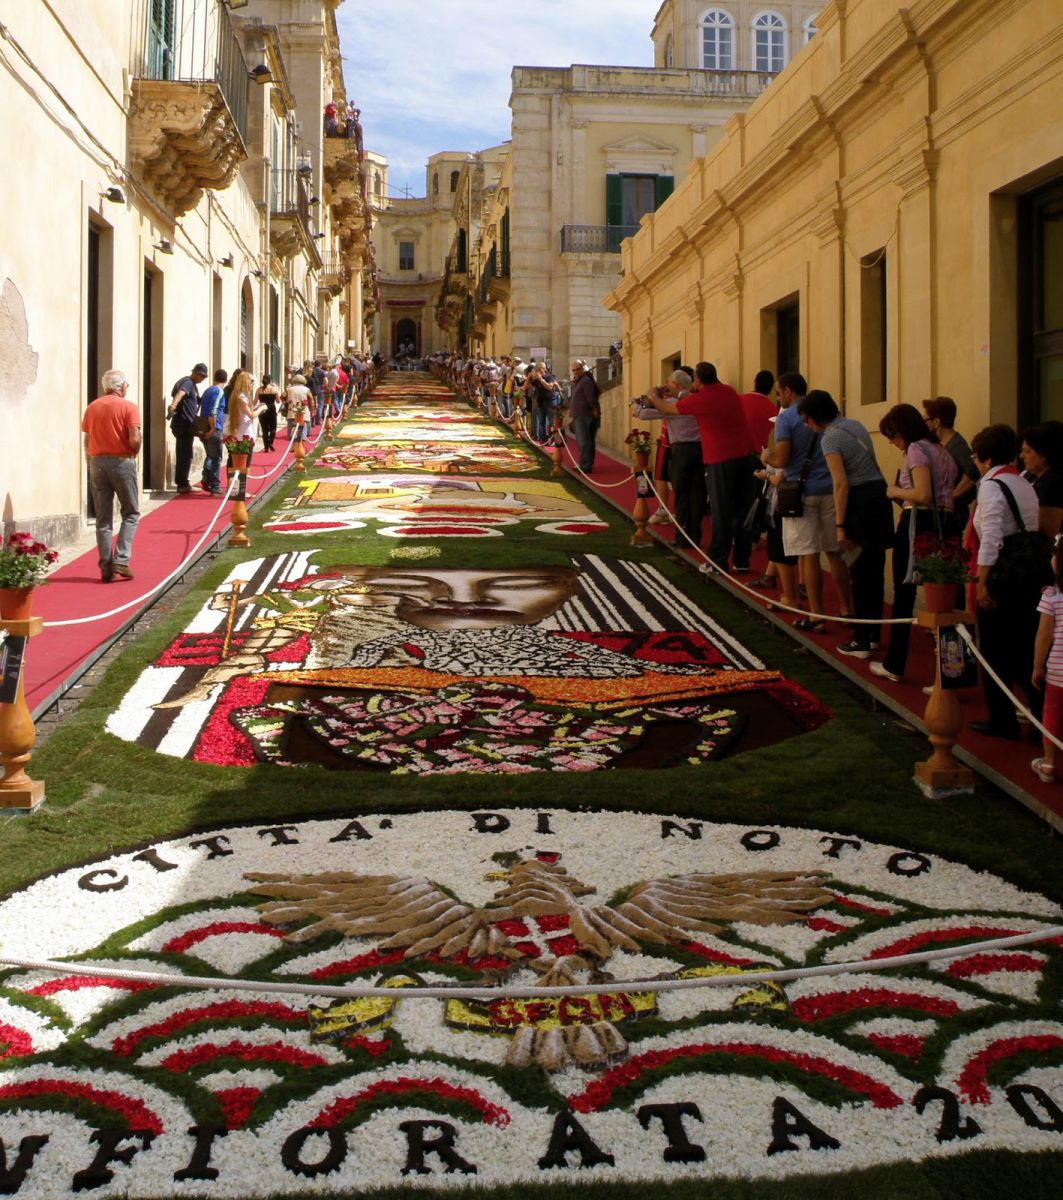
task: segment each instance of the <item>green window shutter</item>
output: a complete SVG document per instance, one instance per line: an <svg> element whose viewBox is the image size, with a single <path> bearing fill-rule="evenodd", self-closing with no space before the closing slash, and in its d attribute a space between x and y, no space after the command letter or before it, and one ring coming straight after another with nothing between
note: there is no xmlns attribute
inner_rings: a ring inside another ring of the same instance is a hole
<svg viewBox="0 0 1063 1200"><path fill-rule="evenodd" d="M655 192L656 207L658 208L673 194L674 188L674 176L659 175L656 177Z"/></svg>
<svg viewBox="0 0 1063 1200"><path fill-rule="evenodd" d="M620 226L623 222L623 183L622 176L618 174L606 174L606 225L611 226Z"/></svg>

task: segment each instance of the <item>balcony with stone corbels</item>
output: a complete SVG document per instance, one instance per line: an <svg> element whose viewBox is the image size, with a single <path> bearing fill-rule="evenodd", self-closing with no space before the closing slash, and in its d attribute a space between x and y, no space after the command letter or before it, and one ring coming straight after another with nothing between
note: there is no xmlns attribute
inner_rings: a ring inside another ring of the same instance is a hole
<svg viewBox="0 0 1063 1200"><path fill-rule="evenodd" d="M179 0L161 9L149 0L139 0L135 14L137 33L129 114L129 149L131 170L162 204L178 217L196 206L205 190L226 188L231 184L240 163L247 158L246 144L249 73L225 5L218 0Z"/></svg>

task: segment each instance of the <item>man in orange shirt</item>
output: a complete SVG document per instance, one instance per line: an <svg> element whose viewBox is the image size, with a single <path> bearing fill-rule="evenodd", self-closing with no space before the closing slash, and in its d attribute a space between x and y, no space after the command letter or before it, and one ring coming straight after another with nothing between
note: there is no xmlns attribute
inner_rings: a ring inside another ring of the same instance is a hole
<svg viewBox="0 0 1063 1200"><path fill-rule="evenodd" d="M91 402L84 414L82 428L86 438L90 482L96 513L96 530L100 573L102 582L134 578L129 565L139 513L137 455L142 442L141 417L137 406L127 399L128 382L123 372L113 369L103 373L102 384L104 394ZM113 512L115 496L119 503L121 522L116 545L113 545Z"/></svg>

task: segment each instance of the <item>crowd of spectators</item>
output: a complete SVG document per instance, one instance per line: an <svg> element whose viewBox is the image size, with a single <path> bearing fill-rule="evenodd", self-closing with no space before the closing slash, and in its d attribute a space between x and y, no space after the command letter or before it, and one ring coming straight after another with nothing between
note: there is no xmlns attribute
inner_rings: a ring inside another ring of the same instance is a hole
<svg viewBox="0 0 1063 1200"><path fill-rule="evenodd" d="M823 601L823 567L832 577L842 623L853 622L837 652L858 659L873 659L868 667L876 677L899 684L907 669L914 609L926 545L967 556L970 585L957 587L956 607L974 612L980 652L1007 689L1026 692L1030 708L1056 736L1063 735L1063 576L1035 600L1060 564L1053 547L1063 528L1063 423L1048 420L1018 434L1006 424L989 425L968 442L956 428L957 406L949 396L930 397L921 405L895 404L880 418L877 432L904 460L891 482L882 471L870 429L842 412L828 391L810 388L800 373L760 371L745 394L720 380L712 363L674 369L665 384L630 402L636 420L660 421L654 485L664 502L651 522L675 521L680 541L704 551L704 516L711 515L707 571L749 574L752 548L763 536L769 565L754 586L779 591L778 609L796 611L795 627L816 636L830 632ZM546 445L567 421L581 446L581 470L593 472L599 411L597 387L582 361L573 362L570 380L558 380L547 362L438 353L422 363L472 403ZM1040 533L1043 551L1028 569L1035 599L1027 588L993 589L991 576L1006 540L1024 531ZM970 723L976 733L1009 739L1021 736L1014 704L987 671L982 673L987 719ZM1054 778L1055 748L1049 740L1031 766L1042 780ZM801 492L798 512L779 507L787 483ZM882 633L887 597L895 623ZM891 561L892 595L887 591L886 559Z"/></svg>

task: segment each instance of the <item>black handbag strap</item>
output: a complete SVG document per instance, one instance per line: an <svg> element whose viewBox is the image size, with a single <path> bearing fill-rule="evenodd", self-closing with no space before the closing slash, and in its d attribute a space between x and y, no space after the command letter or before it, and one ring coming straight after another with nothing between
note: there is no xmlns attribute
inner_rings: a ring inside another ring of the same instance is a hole
<svg viewBox="0 0 1063 1200"><path fill-rule="evenodd" d="M1013 492L999 477L994 477L992 482L998 484L1004 493L1006 500L1018 527L1018 532L1022 533L1026 532L1026 526L1021 515L1018 505Z"/></svg>
<svg viewBox="0 0 1063 1200"><path fill-rule="evenodd" d="M817 447L818 449L820 435L818 433L814 435L813 440L802 464L798 479L804 485L811 470L813 460Z"/></svg>

